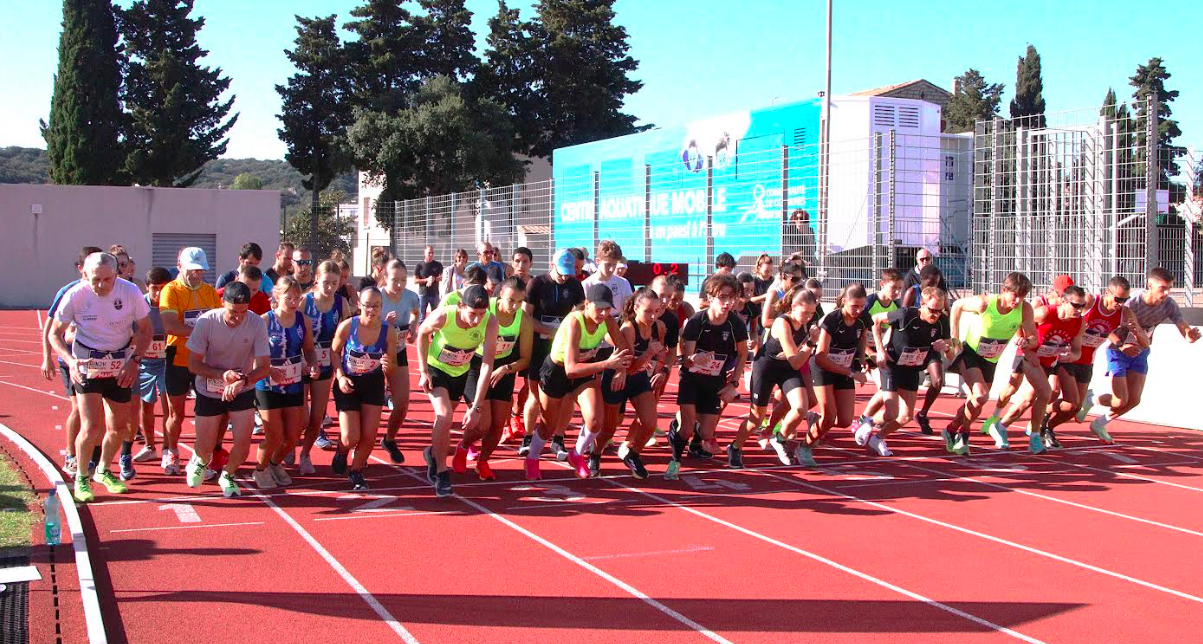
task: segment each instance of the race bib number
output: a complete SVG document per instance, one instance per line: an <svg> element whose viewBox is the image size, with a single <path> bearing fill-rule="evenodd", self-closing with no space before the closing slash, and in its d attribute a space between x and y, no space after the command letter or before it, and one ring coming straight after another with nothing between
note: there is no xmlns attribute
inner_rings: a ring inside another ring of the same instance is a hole
<svg viewBox="0 0 1203 644"><path fill-rule="evenodd" d="M555 316L540 316L540 320L543 324L552 328L554 335L554 330L558 330L562 322L563 318ZM549 338L552 336L548 334L539 334L544 338Z"/></svg>
<svg viewBox="0 0 1203 644"><path fill-rule="evenodd" d="M90 379L95 379L112 378L117 377L126 362L124 357L110 357L106 358L93 358L89 359L84 375Z"/></svg>
<svg viewBox="0 0 1203 644"><path fill-rule="evenodd" d="M1083 337L1083 344L1090 348L1097 348L1106 342L1107 337L1106 335L1102 335L1088 331Z"/></svg>
<svg viewBox="0 0 1203 644"><path fill-rule="evenodd" d="M166 355L166 337L163 335L155 335L144 356L147 359L164 359Z"/></svg>
<svg viewBox="0 0 1203 644"><path fill-rule="evenodd" d="M452 367L459 367L468 364L471 360L475 350L462 350L451 348L443 348L438 357L438 361L445 365Z"/></svg>
<svg viewBox="0 0 1203 644"><path fill-rule="evenodd" d="M847 349L845 350L832 350L829 354L829 359L838 366L846 368L850 368L856 352L856 349Z"/></svg>
<svg viewBox="0 0 1203 644"><path fill-rule="evenodd" d="M331 352L330 343L326 342L327 343L315 343L315 355L317 364L323 367L331 367Z"/></svg>
<svg viewBox="0 0 1203 644"><path fill-rule="evenodd" d="M279 380L272 380L273 384L280 385L288 385L295 384L301 381L303 362L299 356L285 358L273 359L271 361L272 366L279 368L283 371L283 377Z"/></svg>
<svg viewBox="0 0 1203 644"><path fill-rule="evenodd" d="M222 395L225 389L226 385L225 381L221 378L206 378L206 390L211 393L216 394L219 396ZM239 390L241 390L241 383L239 383Z"/></svg>
<svg viewBox="0 0 1203 644"><path fill-rule="evenodd" d="M499 336L496 338L495 353L495 357L503 357L509 355L516 343L516 337Z"/></svg>
<svg viewBox="0 0 1203 644"><path fill-rule="evenodd" d="M353 351L346 354L346 361L350 372L354 375L363 375L374 371L380 367L381 363L380 355L367 354Z"/></svg>
<svg viewBox="0 0 1203 644"><path fill-rule="evenodd" d="M719 376L727 359L725 354L704 354L700 356L695 354L690 371L694 373L707 376Z"/></svg>
<svg viewBox="0 0 1203 644"><path fill-rule="evenodd" d="M1003 353L1007 345L1008 341L1004 340L993 340L984 338L979 341L976 351L982 358L997 358Z"/></svg>
<svg viewBox="0 0 1203 644"><path fill-rule="evenodd" d="M197 309L199 310L190 310L184 312L184 323L189 329L194 328L198 319L205 311Z"/></svg>
<svg viewBox="0 0 1203 644"><path fill-rule="evenodd" d="M897 362L897 366L908 367L915 367L922 366L928 356L929 348L912 348L908 347L900 355Z"/></svg>
<svg viewBox="0 0 1203 644"><path fill-rule="evenodd" d="M1037 356L1045 358L1059 356L1065 347L1063 344L1055 343L1057 344L1046 344L1040 345L1037 349Z"/></svg>

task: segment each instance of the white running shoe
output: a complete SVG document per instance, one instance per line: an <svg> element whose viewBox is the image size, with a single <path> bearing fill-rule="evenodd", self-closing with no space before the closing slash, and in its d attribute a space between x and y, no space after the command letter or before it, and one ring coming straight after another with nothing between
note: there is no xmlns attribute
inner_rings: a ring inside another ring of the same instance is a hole
<svg viewBox="0 0 1203 644"><path fill-rule="evenodd" d="M1079 423L1084 421L1094 405L1094 394L1093 390L1088 388L1083 401L1076 415L1076 418Z"/></svg>
<svg viewBox="0 0 1203 644"><path fill-rule="evenodd" d="M273 489L277 487L276 482L272 475L267 469L261 470L256 469L253 474L253 479L258 489Z"/></svg>
<svg viewBox="0 0 1203 644"><path fill-rule="evenodd" d="M144 446L133 458L133 462L147 462L155 460L158 456L157 449L152 446Z"/></svg>
<svg viewBox="0 0 1203 644"><path fill-rule="evenodd" d="M893 452L889 450L885 440L875 436L877 439L874 449L878 456L885 457L893 456Z"/></svg>
<svg viewBox="0 0 1203 644"><path fill-rule="evenodd" d="M66 456L64 460L63 472L72 477L76 476L78 472L78 466L77 459L73 456Z"/></svg>
<svg viewBox="0 0 1203 644"><path fill-rule="evenodd" d="M305 453L300 456L298 470L301 475L313 475L316 471L311 461L310 454Z"/></svg>
<svg viewBox="0 0 1203 644"><path fill-rule="evenodd" d="M179 475L183 473L180 463L178 450L164 450L164 456L168 461L168 468L165 469L165 473L171 475Z"/></svg>
<svg viewBox="0 0 1203 644"><path fill-rule="evenodd" d="M276 484L280 486L288 486L292 484L292 480L282 464L269 464L268 468L267 468Z"/></svg>
<svg viewBox="0 0 1203 644"><path fill-rule="evenodd" d="M786 445L785 441L781 440L779 436L775 436L768 441L776 453L778 458L782 465L791 465L792 461Z"/></svg>
<svg viewBox="0 0 1203 644"><path fill-rule="evenodd" d="M813 428L815 426L819 423L819 413L812 411L807 411L806 418L809 428Z"/></svg>
<svg viewBox="0 0 1203 644"><path fill-rule="evenodd" d="M286 454L281 463L281 464L285 466L290 467L294 466L296 457L296 451L297 450L293 449Z"/></svg>
<svg viewBox="0 0 1203 644"><path fill-rule="evenodd" d="M854 439L858 446L865 446L869 440L872 434L873 426L872 422L862 422L854 433Z"/></svg>
<svg viewBox="0 0 1203 644"><path fill-rule="evenodd" d="M866 449L876 454L881 455L881 446L882 440L875 434L870 434L865 444Z"/></svg>
<svg viewBox="0 0 1203 644"><path fill-rule="evenodd" d="M625 460L627 455L630 451L629 446L625 443L619 445L617 452L618 458L621 460Z"/></svg>

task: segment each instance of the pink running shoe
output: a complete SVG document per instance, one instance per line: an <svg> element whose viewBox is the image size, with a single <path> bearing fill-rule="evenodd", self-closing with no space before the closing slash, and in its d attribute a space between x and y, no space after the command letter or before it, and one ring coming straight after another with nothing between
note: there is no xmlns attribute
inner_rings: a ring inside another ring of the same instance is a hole
<svg viewBox="0 0 1203 644"><path fill-rule="evenodd" d="M477 461L480 453L475 444L471 444L468 448L467 456L468 460Z"/></svg>
<svg viewBox="0 0 1203 644"><path fill-rule="evenodd" d="M541 473L539 459L529 459L525 459L525 476L526 480L541 480Z"/></svg>
<svg viewBox="0 0 1203 644"><path fill-rule="evenodd" d="M455 473L460 474L466 472L467 466L468 450L461 446L457 446L452 459L451 468Z"/></svg>
<svg viewBox="0 0 1203 644"><path fill-rule="evenodd" d="M586 479L590 477L587 458L580 455L574 450L569 450L567 458L570 465L575 469L576 473L579 478Z"/></svg>

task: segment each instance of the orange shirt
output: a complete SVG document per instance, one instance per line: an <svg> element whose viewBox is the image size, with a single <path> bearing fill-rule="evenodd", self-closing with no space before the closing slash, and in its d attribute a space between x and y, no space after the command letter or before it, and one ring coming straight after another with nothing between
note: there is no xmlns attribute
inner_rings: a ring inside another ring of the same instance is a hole
<svg viewBox="0 0 1203 644"><path fill-rule="evenodd" d="M192 327L197 316L209 310L220 307L220 299L212 286L204 282L196 289L191 289L183 282L181 277L164 286L160 296L160 316L174 315L182 323ZM187 367L189 351L186 347L187 337L167 334L167 345L177 347L173 362L175 366Z"/></svg>

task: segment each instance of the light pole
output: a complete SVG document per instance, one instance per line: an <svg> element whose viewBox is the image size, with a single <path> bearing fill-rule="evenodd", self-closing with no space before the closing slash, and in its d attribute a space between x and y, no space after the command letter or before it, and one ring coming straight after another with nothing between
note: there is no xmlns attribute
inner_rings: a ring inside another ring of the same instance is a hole
<svg viewBox="0 0 1203 644"><path fill-rule="evenodd" d="M819 223L817 257L819 268L818 272L822 279L826 279L826 260L825 255L828 244L827 236L829 215L828 206L830 146L831 98L832 26L833 0L827 0L826 25L826 55L825 86L823 98L820 151L820 219Z"/></svg>

